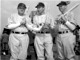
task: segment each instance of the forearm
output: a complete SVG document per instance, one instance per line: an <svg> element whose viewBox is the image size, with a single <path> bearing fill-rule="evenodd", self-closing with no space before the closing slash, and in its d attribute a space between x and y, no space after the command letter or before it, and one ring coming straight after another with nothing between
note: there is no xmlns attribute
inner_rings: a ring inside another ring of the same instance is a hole
<svg viewBox="0 0 80 60"><path fill-rule="evenodd" d="M65 24L66 25L72 30L73 30L77 27L75 25L68 21L66 21Z"/></svg>
<svg viewBox="0 0 80 60"><path fill-rule="evenodd" d="M19 27L20 25L20 23L16 23L18 24L12 24L8 25L9 30L10 29L13 29Z"/></svg>
<svg viewBox="0 0 80 60"><path fill-rule="evenodd" d="M43 26L37 27L32 24L28 24L26 25L29 30L38 31L40 31L42 27Z"/></svg>

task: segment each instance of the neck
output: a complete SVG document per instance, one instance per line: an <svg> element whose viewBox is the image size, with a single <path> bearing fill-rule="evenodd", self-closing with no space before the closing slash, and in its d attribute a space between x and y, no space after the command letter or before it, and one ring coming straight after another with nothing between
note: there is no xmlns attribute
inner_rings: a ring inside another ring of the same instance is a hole
<svg viewBox="0 0 80 60"><path fill-rule="evenodd" d="M60 12L63 14L68 11L66 10L62 11L64 12Z"/></svg>
<svg viewBox="0 0 80 60"><path fill-rule="evenodd" d="M39 13L41 12L37 12L37 15L42 15L46 12Z"/></svg>
<svg viewBox="0 0 80 60"><path fill-rule="evenodd" d="M63 14L67 11L63 11L65 12L60 12Z"/></svg>

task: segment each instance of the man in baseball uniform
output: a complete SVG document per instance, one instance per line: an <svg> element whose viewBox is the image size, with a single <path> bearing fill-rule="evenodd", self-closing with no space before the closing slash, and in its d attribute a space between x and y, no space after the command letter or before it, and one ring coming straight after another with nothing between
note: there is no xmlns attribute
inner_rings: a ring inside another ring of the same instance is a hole
<svg viewBox="0 0 80 60"><path fill-rule="evenodd" d="M11 16L8 20L8 26L7 26L10 30L11 28L11 33L9 39L9 45L11 52L11 56L10 60L26 60L27 55L27 51L29 42L29 37L27 33L28 33L28 29L36 31L38 31L42 28L40 27L41 28L37 28L32 24L30 23L30 19L28 15L27 17L25 13L26 7L27 6L23 3L19 3L17 9L18 11L19 12L12 15Z"/></svg>
<svg viewBox="0 0 80 60"><path fill-rule="evenodd" d="M36 32L36 34L34 44L36 49L38 60L45 60L45 58L48 60L54 60L53 55L52 47L53 47L52 37L50 33L50 29L48 28L53 28L54 26L54 21L51 16L48 15L50 14L45 13L45 7L44 3L41 2L40 1L36 7L38 9L36 11L32 11L32 14L29 16L34 19L31 20L33 20L33 24L39 26L43 24L42 30L40 32Z"/></svg>
<svg viewBox="0 0 80 60"><path fill-rule="evenodd" d="M73 35L72 31L75 29L75 20L74 20L74 17L72 12L69 12L68 14L65 15L65 16L61 16L61 15L65 14L65 12L67 12L67 6L69 4L68 1L61 1L59 4L56 5L58 6L61 13L62 14L58 15L57 19L56 20L57 21L58 29L59 32L58 32L58 35L56 40L57 48L58 49L58 57L60 60L66 60L67 58L68 60L76 60L74 58L75 57L75 53L74 53L75 35ZM60 16L61 16L61 17Z"/></svg>

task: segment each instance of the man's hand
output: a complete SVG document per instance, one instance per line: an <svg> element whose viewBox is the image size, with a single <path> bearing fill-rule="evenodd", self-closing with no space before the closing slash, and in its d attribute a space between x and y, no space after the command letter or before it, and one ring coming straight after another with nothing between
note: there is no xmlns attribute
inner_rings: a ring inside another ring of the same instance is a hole
<svg viewBox="0 0 80 60"><path fill-rule="evenodd" d="M20 23L21 25L25 25L26 23L26 19L24 17Z"/></svg>
<svg viewBox="0 0 80 60"><path fill-rule="evenodd" d="M64 16L62 16L59 21L64 24L67 20L68 19Z"/></svg>
<svg viewBox="0 0 80 60"><path fill-rule="evenodd" d="M65 21L67 21L67 17L66 16L62 16L61 19Z"/></svg>
<svg viewBox="0 0 80 60"><path fill-rule="evenodd" d="M41 30L41 31L45 32L49 30L48 29L50 28L50 25L48 24L44 24Z"/></svg>

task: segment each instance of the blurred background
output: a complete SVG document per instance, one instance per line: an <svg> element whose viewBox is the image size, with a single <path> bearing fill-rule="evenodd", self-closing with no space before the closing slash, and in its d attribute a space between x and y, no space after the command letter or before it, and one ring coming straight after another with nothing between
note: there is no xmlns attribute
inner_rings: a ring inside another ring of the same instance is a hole
<svg viewBox="0 0 80 60"><path fill-rule="evenodd" d="M6 31L6 29L4 29L7 24L8 18L8 16L9 18L11 14L16 13L17 13L17 5L20 3L25 3L27 7L26 12L24 12L28 15L29 15L31 11L36 10L35 6L39 3L37 2L43 2L45 4L46 8L46 13L47 13L51 14L53 18L56 18L57 15L60 14L60 11L59 11L57 6L56 5L61 1L63 0L0 0L0 4L1 2L0 7L0 14L1 12L0 17L0 39L1 37L0 42L1 40L0 45L1 45L0 48L0 55L2 51L3 53L4 56L5 55L5 53L4 52L8 52L9 50L9 53L6 53L6 56L7 55L9 55L4 57L3 55L2 57L2 60L9 60L10 55L9 54L10 54L10 51L8 45L9 35L8 34L10 33L4 34ZM33 59L36 60L36 55L33 42L35 37L33 36L35 35L30 32L29 34L30 40L28 52L29 51L28 55L29 53L28 57L32 59L33 60ZM77 24L80 26L80 5L75 9L73 10L74 16L75 19ZM72 2L68 5L68 10L74 6L75 5L79 3L80 3L80 0L68 0ZM57 58L56 46L54 43L54 48L53 49L55 50L53 50L55 54L54 57ZM80 60L80 56L75 56L77 57L76 60Z"/></svg>

